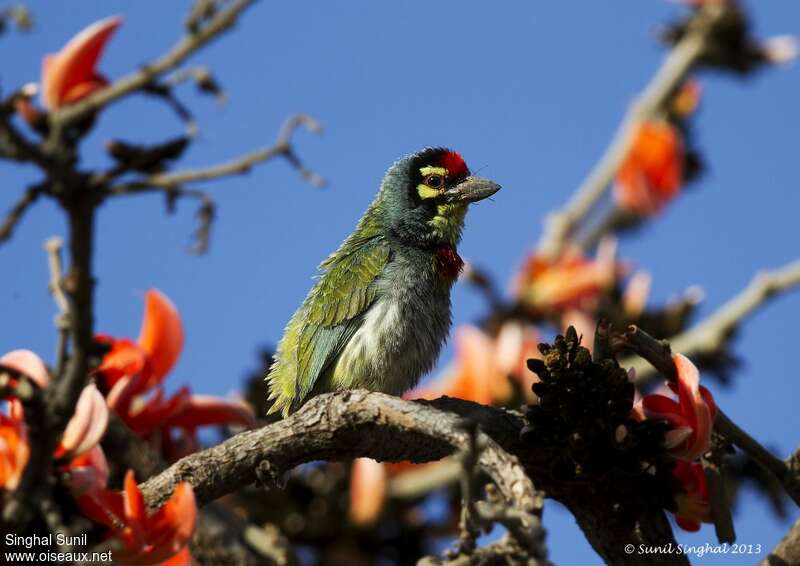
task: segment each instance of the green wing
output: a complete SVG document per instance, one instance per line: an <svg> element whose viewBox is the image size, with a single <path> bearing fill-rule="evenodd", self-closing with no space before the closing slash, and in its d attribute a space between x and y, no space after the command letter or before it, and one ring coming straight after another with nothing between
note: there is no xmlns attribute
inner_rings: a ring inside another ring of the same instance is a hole
<svg viewBox="0 0 800 566"><path fill-rule="evenodd" d="M362 315L375 300L377 291L375 281L383 270L390 256L389 248L381 238L361 236L348 240L320 266L323 273L287 326L284 336L278 348L275 363L268 377L271 398L275 400L271 412L281 410L285 415L299 406L312 390L319 377L331 366L362 322Z"/></svg>

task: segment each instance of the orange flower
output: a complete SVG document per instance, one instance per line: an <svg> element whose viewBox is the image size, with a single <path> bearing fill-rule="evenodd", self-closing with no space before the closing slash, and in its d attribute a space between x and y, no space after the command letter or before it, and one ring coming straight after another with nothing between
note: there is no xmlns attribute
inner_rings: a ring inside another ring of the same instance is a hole
<svg viewBox="0 0 800 566"><path fill-rule="evenodd" d="M701 101L703 89L701 83L695 79L687 79L673 98L670 104L670 111L672 115L679 119L688 117L695 112L699 106Z"/></svg>
<svg viewBox="0 0 800 566"><path fill-rule="evenodd" d="M55 454L56 458L77 456L93 448L103 438L108 422L108 409L104 399L93 382L85 386L79 398L73 415L68 423L56 449ZM28 350L14 350L0 358L0 365L14 369L28 377L43 389L49 385L49 376L45 364L37 354ZM11 399L10 406L12 416L17 415L22 427L24 425L22 405L15 399Z"/></svg>
<svg viewBox="0 0 800 566"><path fill-rule="evenodd" d="M501 404L509 400L514 392L509 378L519 382L524 393L528 394L535 377L527 368L527 358L538 357L538 334L534 328L514 322L506 322L500 330L497 337L493 339L478 328L470 325L460 326L455 332L456 356L455 367L427 384L408 393L403 397L411 399L419 398L432 399L443 396L455 397L483 404Z"/></svg>
<svg viewBox="0 0 800 566"><path fill-rule="evenodd" d="M123 493L104 489L90 497L78 498L78 505L87 517L110 528L121 547L113 552L115 563L126 564L158 564L181 553L190 539L195 528L197 508L192 486L187 482L179 483L169 500L159 509L153 513L148 513L142 494L136 483L133 471L129 470L125 476ZM185 553L179 560L185 560L189 556ZM179 561L170 564L187 564Z"/></svg>
<svg viewBox="0 0 800 566"><path fill-rule="evenodd" d="M118 384L126 379L124 388L129 388L134 376L140 376L136 384L137 391L143 391L160 384L176 362L181 352L184 340L182 323L177 309L165 295L157 290L151 289L145 295L145 311L138 341L135 343L128 339L118 339L105 335L99 335L96 340L111 344L111 349L103 359L97 371L106 378L108 388L123 387Z"/></svg>
<svg viewBox="0 0 800 566"><path fill-rule="evenodd" d="M149 290L146 295L145 313L137 343L127 339L117 339L107 335L98 335L96 339L111 346L97 370L106 391L106 402L126 423L134 432L143 437L157 439L168 458L174 459L196 450L198 446L195 429L201 426L230 423L251 427L256 423L252 412L244 403L207 396L193 396L186 386L170 397L165 396L162 383L167 374L174 366L182 350L184 339L183 327L177 309L165 295L156 290ZM171 432L175 427L184 433L177 439Z"/></svg>
<svg viewBox="0 0 800 566"><path fill-rule="evenodd" d="M385 499L387 483L387 470L384 464L368 458L358 458L353 461L351 473L350 484L349 514L351 521L355 524L364 526L372 524L379 516Z"/></svg>
<svg viewBox="0 0 800 566"><path fill-rule="evenodd" d="M639 271L632 276L628 282L623 293L622 300L623 309L626 315L632 318L637 318L645 311L652 283L652 278L650 274L645 272Z"/></svg>
<svg viewBox="0 0 800 566"><path fill-rule="evenodd" d="M712 395L707 389L699 384L699 372L689 359L679 353L672 356L677 370L677 384L670 383L669 387L678 397L678 402L668 397L658 394L645 395L634 407L632 416L638 420L649 419L658 419L665 420L674 428L665 435L665 447L678 459L689 461L696 459L706 452L710 447L713 422L716 412L716 406Z"/></svg>
<svg viewBox="0 0 800 566"><path fill-rule="evenodd" d="M565 250L559 258L553 260L536 253L526 259L513 284L513 292L522 303L536 311L560 311L570 309L592 310L600 294L613 284L620 270L615 257L616 251L616 242L608 238L599 245L596 257L592 259L586 258L579 250L572 248Z"/></svg>
<svg viewBox="0 0 800 566"><path fill-rule="evenodd" d="M614 189L614 195L617 205L622 209L641 216L647 216L655 214L661 210L665 204L677 196L682 186L684 150L681 135L675 127L667 122L659 121L648 121L640 124L635 133L632 146L617 174Z"/></svg>
<svg viewBox="0 0 800 566"><path fill-rule="evenodd" d="M107 484L109 473L108 463L101 447L97 445L90 450L71 460L62 470L66 476L66 482L71 492L76 498L105 489Z"/></svg>
<svg viewBox="0 0 800 566"><path fill-rule="evenodd" d="M673 476L680 486L680 492L675 496L676 508L675 515L678 526L687 531L692 532L699 530L701 522L711 523L708 489L702 465L698 463L690 463L683 461L678 461L673 469Z"/></svg>
<svg viewBox="0 0 800 566"><path fill-rule="evenodd" d="M16 489L30 454L30 448L24 423L18 415L8 416L0 412L0 489L10 491Z"/></svg>
<svg viewBox="0 0 800 566"><path fill-rule="evenodd" d="M44 56L42 68L42 100L46 109L55 110L76 102L107 85L108 81L96 72L96 65L110 37L123 20L119 17L111 17L92 24L73 37L58 53Z"/></svg>

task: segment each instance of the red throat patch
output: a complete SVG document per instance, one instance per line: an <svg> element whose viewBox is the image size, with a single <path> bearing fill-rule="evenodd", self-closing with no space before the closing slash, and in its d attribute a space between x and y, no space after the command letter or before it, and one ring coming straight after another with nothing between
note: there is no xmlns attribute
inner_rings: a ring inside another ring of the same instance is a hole
<svg viewBox="0 0 800 566"><path fill-rule="evenodd" d="M439 162L440 166L446 168L451 176L457 178L469 176L469 170L465 162L459 153L454 151L447 151L440 157Z"/></svg>
<svg viewBox="0 0 800 566"><path fill-rule="evenodd" d="M440 274L451 279L456 279L459 275L463 268L464 262L453 247L448 245L442 245L436 249L437 268Z"/></svg>

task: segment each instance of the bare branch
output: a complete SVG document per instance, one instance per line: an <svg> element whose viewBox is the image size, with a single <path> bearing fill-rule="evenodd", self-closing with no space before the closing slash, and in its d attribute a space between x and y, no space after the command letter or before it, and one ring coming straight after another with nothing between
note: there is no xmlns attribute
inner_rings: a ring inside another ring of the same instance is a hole
<svg viewBox="0 0 800 566"><path fill-rule="evenodd" d="M725 463L724 458L727 444L718 434L714 432L711 449L701 460L708 486L711 517L714 523L718 542L731 544L735 542L736 538L734 526L726 490L724 474Z"/></svg>
<svg viewBox="0 0 800 566"><path fill-rule="evenodd" d="M182 83L190 80L194 82L200 92L214 96L218 104L222 105L228 100L222 88L208 69L200 66L179 69L167 77L163 82L166 87L173 88Z"/></svg>
<svg viewBox="0 0 800 566"><path fill-rule="evenodd" d="M68 215L70 263L70 270L64 286L72 306L72 315L70 319L70 333L72 345L72 354L61 376L45 392L46 412L28 429L31 453L18 487L7 500L3 512L3 521L24 528L46 495L49 485L46 480L51 468L53 454L58 440L74 410L75 405L88 377L93 341L93 293L94 281L92 273L93 237L94 222L97 202L90 191L83 191L76 195L64 206Z"/></svg>
<svg viewBox="0 0 800 566"><path fill-rule="evenodd" d="M607 149L581 185L562 209L551 214L547 220L542 238L539 244L539 251L551 257L556 256L608 189L621 164L631 147L636 129L642 121L656 117L663 112L671 97L703 55L707 40L730 7L725 3L707 2L698 11L688 26L686 33L674 47L656 74L631 107Z"/></svg>
<svg viewBox="0 0 800 566"><path fill-rule="evenodd" d="M52 147L58 146L61 134L68 126L74 124L118 100L146 87L163 74L181 65L189 56L215 38L232 27L237 21L242 12L252 4L254 0L236 0L228 4L224 9L220 8L214 15L183 38L168 52L156 60L144 66L139 70L116 81L107 87L100 90L78 103L66 107L50 115L51 134L47 143Z"/></svg>
<svg viewBox="0 0 800 566"><path fill-rule="evenodd" d="M4 242L10 239L15 228L29 208L32 206L45 191L43 186L39 185L33 187L29 187L18 200L7 214L0 226L0 243Z"/></svg>
<svg viewBox="0 0 800 566"><path fill-rule="evenodd" d="M321 132L321 127L311 116L299 114L286 120L281 129L275 143L271 146L264 148L223 164L199 169L163 173L111 187L108 192L113 195L127 194L172 188L177 186L199 181L212 180L247 173L254 166L280 156L285 158L314 186L324 186L324 180L313 172L305 168L294 152L291 143L292 136L298 127L302 126L314 133Z"/></svg>
<svg viewBox="0 0 800 566"><path fill-rule="evenodd" d="M796 564L800 564L800 519L798 519L784 537L766 558L760 564L760 566L790 566Z"/></svg>
<svg viewBox="0 0 800 566"><path fill-rule="evenodd" d="M63 287L63 268L61 254L63 243L62 238L52 237L46 241L45 248L48 258L48 263L50 275L49 288L58 309L54 322L58 332L58 339L56 353L56 364L55 375L58 379L62 375L66 361L66 351L71 323L71 306Z"/></svg>
<svg viewBox="0 0 800 566"><path fill-rule="evenodd" d="M469 433L469 441L459 456L462 465L461 478L462 510L460 524L461 532L455 549L447 553L449 558L454 559L459 556L474 557L476 549L476 541L482 532L489 532L495 523L500 523L506 528L520 554L527 558L523 562L536 564L546 562L547 553L544 543L544 532L541 526L541 515L545 496L540 493L534 507L530 512L512 508L496 492L490 484L486 486L487 501L479 501L479 487L478 460L480 451L485 447L478 442L478 424L467 420L465 428Z"/></svg>
<svg viewBox="0 0 800 566"><path fill-rule="evenodd" d="M747 287L703 321L686 331L669 339L672 349L689 357L705 354L711 354L723 347L734 331L739 325L769 300L776 297L782 292L791 290L800 285L800 259L778 269L757 274ZM653 366L647 363L644 359L622 359L623 366L636 368L637 382L641 385L653 378Z"/></svg>
<svg viewBox="0 0 800 566"><path fill-rule="evenodd" d="M244 432L219 445L186 457L140 486L149 506L158 506L166 500L180 481L189 481L194 487L197 500L201 505L257 480L261 469L265 480L272 481L299 464L315 460L340 460L363 456L379 460L423 462L437 460L466 445L468 436L459 425L467 418L480 426L479 441L488 447L479 455L478 465L495 483L504 500L513 501L510 512L519 510L528 513L535 509L538 496L529 477L550 496L570 507L593 546L608 563L635 564L638 557L624 554L624 544L676 544L664 511L654 510L644 513L634 521L621 520L614 510L618 503L604 490L554 477L552 453L522 440L519 435L524 423L515 413L458 399L443 398L428 402L414 402L375 392L348 391L314 397L294 415L258 430ZM684 556L664 555L651 558L653 564L687 564Z"/></svg>
<svg viewBox="0 0 800 566"><path fill-rule="evenodd" d="M478 411L499 416L504 412L465 402L456 403L463 409L461 416L433 408L436 404L413 402L380 393L360 391L350 391L317 396L291 417L256 430L241 433L221 444L183 458L165 471L140 486L149 506L158 506L166 500L180 481L188 481L193 485L198 503L202 505L238 488L256 481L259 464L266 461L273 474L278 477L301 463L319 459L335 460L368 457L378 460L424 462L440 459L467 444L469 435L461 427L462 417L468 418ZM509 454L484 432L477 436L486 447L479 456L478 465L497 485L502 496L514 507L528 512L534 509L539 498L531 482L517 459ZM511 423L496 422L495 426L507 426L506 433L515 430Z"/></svg>

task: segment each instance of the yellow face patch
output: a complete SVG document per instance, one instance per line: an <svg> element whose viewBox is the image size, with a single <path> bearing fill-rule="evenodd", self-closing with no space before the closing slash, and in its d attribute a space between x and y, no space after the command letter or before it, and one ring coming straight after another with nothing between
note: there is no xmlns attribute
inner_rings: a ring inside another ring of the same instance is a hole
<svg viewBox="0 0 800 566"><path fill-rule="evenodd" d="M431 166L425 166L419 169L422 176L436 175L440 175L446 177L449 173L447 169L443 167Z"/></svg>
<svg viewBox="0 0 800 566"><path fill-rule="evenodd" d="M416 187L421 200L438 197L446 188L444 181L447 177L449 173L447 169L443 167L431 166L425 166L420 169L420 173L423 177L427 178L431 176L438 176L443 179L439 187L433 187L425 183L421 183Z"/></svg>

